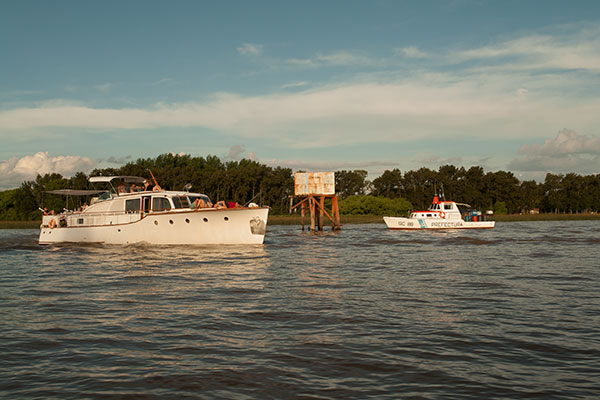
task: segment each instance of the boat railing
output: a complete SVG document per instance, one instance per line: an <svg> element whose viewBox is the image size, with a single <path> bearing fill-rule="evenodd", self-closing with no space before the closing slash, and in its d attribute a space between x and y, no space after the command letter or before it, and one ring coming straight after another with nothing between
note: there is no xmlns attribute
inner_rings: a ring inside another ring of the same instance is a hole
<svg viewBox="0 0 600 400"><path fill-rule="evenodd" d="M113 211L91 212L68 211L57 215L47 215L43 216L42 225L47 226L50 222L53 218L58 226L74 227L116 225L119 224L125 224L138 221L142 218L142 211Z"/></svg>

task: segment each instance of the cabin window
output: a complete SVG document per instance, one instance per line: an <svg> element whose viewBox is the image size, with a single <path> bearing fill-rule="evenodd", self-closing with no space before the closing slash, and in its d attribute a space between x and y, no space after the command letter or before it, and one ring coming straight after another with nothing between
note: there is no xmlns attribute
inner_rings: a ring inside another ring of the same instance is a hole
<svg viewBox="0 0 600 400"><path fill-rule="evenodd" d="M432 217L432 214L426 214L426 217Z"/></svg>
<svg viewBox="0 0 600 400"><path fill-rule="evenodd" d="M445 210L452 210L452 204L445 204L444 207Z"/></svg>
<svg viewBox="0 0 600 400"><path fill-rule="evenodd" d="M181 202L180 198L176 197L173 197L172 199L175 210L176 209L182 208Z"/></svg>
<svg viewBox="0 0 600 400"><path fill-rule="evenodd" d="M152 208L153 211L164 211L172 209L169 201L168 198L158 197L153 197L153 201Z"/></svg>
<svg viewBox="0 0 600 400"><path fill-rule="evenodd" d="M187 197L183 196L181 197L174 197L172 198L174 206L174 208L178 209L185 208L189 208L190 206L190 204Z"/></svg>
<svg viewBox="0 0 600 400"><path fill-rule="evenodd" d="M140 212L141 200L142 199L138 198L136 199L130 199L126 200L125 205L125 209L127 213L131 213Z"/></svg>

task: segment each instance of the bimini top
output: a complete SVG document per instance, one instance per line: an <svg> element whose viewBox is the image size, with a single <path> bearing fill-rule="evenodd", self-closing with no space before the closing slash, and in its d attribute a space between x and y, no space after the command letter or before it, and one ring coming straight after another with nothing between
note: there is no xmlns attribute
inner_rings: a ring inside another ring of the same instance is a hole
<svg viewBox="0 0 600 400"><path fill-rule="evenodd" d="M84 196L97 194L106 192L106 190L88 190L82 189L84 190L70 189L57 189L59 190L54 190L46 191L46 193L52 194L70 196L68 195L75 196Z"/></svg>
<svg viewBox="0 0 600 400"><path fill-rule="evenodd" d="M109 183L113 180L118 179L122 180L126 183L142 183L147 180L145 178L134 176L94 176L96 177L91 177L89 178L89 182L94 183L104 182L105 183Z"/></svg>

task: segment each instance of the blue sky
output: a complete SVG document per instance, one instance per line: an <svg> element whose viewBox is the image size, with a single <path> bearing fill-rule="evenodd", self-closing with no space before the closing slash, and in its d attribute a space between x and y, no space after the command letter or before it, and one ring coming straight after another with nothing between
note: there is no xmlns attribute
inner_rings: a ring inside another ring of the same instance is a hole
<svg viewBox="0 0 600 400"><path fill-rule="evenodd" d="M32 1L4 2L0 18L0 190L16 186L39 173L58 172L65 175L166 153L219 156L226 160L249 158L269 165L314 171L367 169L372 179L387 169L407 170L451 164L462 166L482 165L488 171L509 170L522 179L542 179L547 172L600 173L600 1L498 1L452 0L446 1L218 1L101 1Z"/></svg>

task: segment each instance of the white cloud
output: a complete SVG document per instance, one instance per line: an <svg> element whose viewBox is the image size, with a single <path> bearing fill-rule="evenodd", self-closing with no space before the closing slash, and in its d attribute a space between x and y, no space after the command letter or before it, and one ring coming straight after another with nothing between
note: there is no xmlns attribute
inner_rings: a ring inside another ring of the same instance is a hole
<svg viewBox="0 0 600 400"><path fill-rule="evenodd" d="M395 52L396 54L401 55L408 58L424 58L429 57L427 53L414 46L407 46L409 47L400 48L396 49Z"/></svg>
<svg viewBox="0 0 600 400"><path fill-rule="evenodd" d="M100 92L105 94L110 92L113 89L114 85L110 83L103 83L105 84L100 84L93 87L96 89Z"/></svg>
<svg viewBox="0 0 600 400"><path fill-rule="evenodd" d="M243 45L237 48L237 51L242 55L247 56L251 56L255 57L261 55L263 50L263 45L251 43L244 43Z"/></svg>
<svg viewBox="0 0 600 400"><path fill-rule="evenodd" d="M520 171L532 173L538 172L537 177L541 179L546 172L556 173L577 172L583 174L596 174L600 169L600 138L577 134L574 130L564 129L558 132L556 137L545 140L543 144L522 145L518 153L519 155L508 164L508 169L515 171Z"/></svg>
<svg viewBox="0 0 600 400"><path fill-rule="evenodd" d="M537 136L566 123L576 123L578 129L592 130L599 123L594 111L600 109L600 99L552 99L537 91L518 92L522 82L516 82L506 87L507 82L501 79L478 80L453 82L452 77L437 76L414 77L410 82L350 84L333 87L325 87L299 92L247 97L224 93L214 95L211 101L204 103L159 104L149 108L102 109L61 102L36 107L0 111L0 136L53 127L88 129L116 129L127 130L181 127L203 127L242 138L269 139L278 144L294 147L322 146L343 143L383 142L398 143L408 140L431 137L440 140L457 140L461 138L507 137L520 138L525 134Z"/></svg>
<svg viewBox="0 0 600 400"><path fill-rule="evenodd" d="M300 92L245 97L226 93L216 94L210 101L203 103L160 104L147 108L102 109L60 102L35 107L0 111L0 136L53 127L88 129L114 129L129 130L180 127L203 127L235 136L255 139L267 138L276 143L297 147L320 146L340 143L385 142L397 143L411 139L431 137L441 140L452 140L462 138L504 137L521 138L525 133L539 137L558 126L573 122L581 130L593 130L599 122L594 111L600 109L600 99L555 99L538 90L518 91L522 86L520 81L509 84L504 79L472 80L454 81L453 76L418 76L407 82L350 84L333 87L328 86Z"/></svg>
<svg viewBox="0 0 600 400"><path fill-rule="evenodd" d="M293 160L269 159L260 161L270 166L277 167L291 168L293 171L302 170L315 172L316 171L328 171L345 170L366 169L370 169L373 167L397 167L398 163L394 161L342 161L315 161Z"/></svg>
<svg viewBox="0 0 600 400"><path fill-rule="evenodd" d="M118 165L122 165L128 163L134 158L130 155L128 155L124 157L118 157L112 156L108 157L105 161L108 163ZM105 160L99 160L99 162L103 161Z"/></svg>
<svg viewBox="0 0 600 400"><path fill-rule="evenodd" d="M69 177L80 171L88 172L95 167L96 163L90 158L78 156L50 156L48 152L39 152L32 156L25 156L21 158L13 157L7 160L0 162L0 188L4 189L19 186L23 181L30 180L34 180L38 174L42 175L50 173L58 173L66 177Z"/></svg>
<svg viewBox="0 0 600 400"><path fill-rule="evenodd" d="M295 58L286 60L286 64L298 67L305 68L337 67L344 66L380 66L386 63L382 60L376 59L361 51L340 50L328 53L317 53L313 58L299 59Z"/></svg>
<svg viewBox="0 0 600 400"><path fill-rule="evenodd" d="M171 78L163 78L151 83L150 85L152 86L156 86L168 83L170 83L174 80Z"/></svg>
<svg viewBox="0 0 600 400"><path fill-rule="evenodd" d="M229 160L241 160L243 157L243 153L245 153L245 147L242 145L235 145L230 147L229 151L225 158Z"/></svg>
<svg viewBox="0 0 600 400"><path fill-rule="evenodd" d="M545 156L556 156L582 154L590 154L600 156L600 137L592 137L585 135L578 135L575 131L567 129L560 130L556 137L548 139L541 145L537 144L529 145L524 145L519 149L519 154L529 156L534 156L538 155Z"/></svg>
<svg viewBox="0 0 600 400"><path fill-rule="evenodd" d="M423 139L446 143L468 140L542 138L566 125L579 132L595 132L600 123L600 98L594 90L600 65L600 28L586 28L567 32L532 35L477 48L443 54L424 51L414 46L396 49L394 54L412 58L427 57L427 65L421 65L419 70L408 73L406 68L393 69L399 58L378 59L360 51L338 51L317 54L307 59L271 60L274 64L310 68L351 66L362 73L348 78L347 73L334 79L335 83L316 86L300 80L281 85L278 93L245 97L234 93L216 93L206 101L160 104L144 107L116 108L95 108L85 104L59 100L22 108L4 108L0 113L0 140L26 139L59 127L68 136L71 127L79 135L107 130L125 131L201 127L229 137L239 143L262 143L261 139L268 140L271 147L309 148L379 142L392 146ZM513 160L513 166L533 168L524 158L542 156L558 146L557 138L544 145L523 147L523 159ZM595 138L565 135L570 148L595 148ZM258 56L263 53L263 45L246 43L237 49L241 55ZM571 153L575 163L585 154ZM456 154L443 154L440 159L452 159ZM490 153L481 156L493 155L496 149L490 146ZM566 156L562 160L565 166L570 162Z"/></svg>
<svg viewBox="0 0 600 400"><path fill-rule="evenodd" d="M538 34L522 37L477 48L453 53L449 56L449 60L455 62L478 61L490 61L494 67L518 69L522 70L545 69L576 70L585 70L596 71L600 70L600 29L596 26L578 28L570 32L559 31L542 35Z"/></svg>
<svg viewBox="0 0 600 400"><path fill-rule="evenodd" d="M297 82L292 82L285 84L280 87L283 89L292 88L296 88L308 86L310 84L306 81L301 81Z"/></svg>

